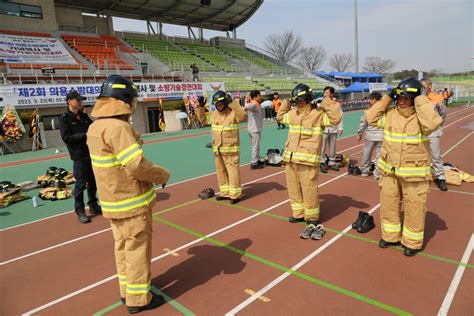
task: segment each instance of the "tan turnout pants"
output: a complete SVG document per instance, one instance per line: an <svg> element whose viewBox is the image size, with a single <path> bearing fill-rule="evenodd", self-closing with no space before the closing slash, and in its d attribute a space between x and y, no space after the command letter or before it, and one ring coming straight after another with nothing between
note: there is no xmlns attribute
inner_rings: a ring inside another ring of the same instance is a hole
<svg viewBox="0 0 474 316"><path fill-rule="evenodd" d="M382 177L380 182L381 190L380 198L381 202L380 210L381 219L382 239L388 242L400 242L405 246L412 249L421 249L423 244L427 197L429 190L429 181L409 182L400 177L388 175ZM400 216L401 206L403 202L404 213L403 228Z"/></svg>
<svg viewBox="0 0 474 316"><path fill-rule="evenodd" d="M224 197L228 197L232 199L237 199L241 197L242 193L240 174L240 156L238 152L236 155L223 155L219 153L214 154L215 161L217 178L219 187L220 194L219 195Z"/></svg>
<svg viewBox="0 0 474 316"><path fill-rule="evenodd" d="M296 218L305 218L305 220L319 220L319 198L317 181L319 173L319 166L309 166L290 162L286 164L286 178L289 197L293 215Z"/></svg>
<svg viewBox="0 0 474 316"><path fill-rule="evenodd" d="M121 297L126 298L126 306L145 306L150 302L151 298L150 285L151 287L151 272L150 268L151 262L152 230L152 218L151 209L147 213L124 219L114 219L110 220L113 234L115 241L115 255L117 271L119 279Z"/></svg>

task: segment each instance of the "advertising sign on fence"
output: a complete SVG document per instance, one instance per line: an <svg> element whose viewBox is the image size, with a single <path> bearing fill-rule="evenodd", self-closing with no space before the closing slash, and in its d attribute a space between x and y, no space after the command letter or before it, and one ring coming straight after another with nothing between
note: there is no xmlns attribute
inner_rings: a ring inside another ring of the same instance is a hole
<svg viewBox="0 0 474 316"><path fill-rule="evenodd" d="M100 92L101 86L100 82L93 84L60 84L50 85L46 84L42 85L20 85L0 86L0 108L11 105L17 108L33 108L48 107L60 105L65 105L65 96L70 90L75 90L87 98L85 103L90 104L94 103ZM161 97L163 100L176 99L180 99L184 95L188 96L193 95L199 96L204 94L211 95L217 90L224 90L224 84L220 82L147 82L145 83L135 83L139 96L139 101L154 101Z"/></svg>
<svg viewBox="0 0 474 316"><path fill-rule="evenodd" d="M54 38L22 36L14 35L0 34L0 59L7 63L45 64L77 64L76 60L73 57L59 39Z"/></svg>

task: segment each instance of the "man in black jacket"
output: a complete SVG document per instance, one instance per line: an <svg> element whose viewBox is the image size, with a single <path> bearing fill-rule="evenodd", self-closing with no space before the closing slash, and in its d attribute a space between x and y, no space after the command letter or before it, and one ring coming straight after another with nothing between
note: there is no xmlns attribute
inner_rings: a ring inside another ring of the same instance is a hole
<svg viewBox="0 0 474 316"><path fill-rule="evenodd" d="M86 143L87 138L86 134L89 127L93 122L83 110L82 101L86 99L77 92L73 90L66 95L66 101L69 109L60 118L59 123L62 140L66 143L70 156L73 161L73 173L76 181L74 190L75 206L75 211L80 222L84 224L90 222L90 218L85 214L84 195L84 190L87 188L89 203L88 201L89 208L91 213L97 215L102 213L101 207L97 203L98 200L96 196L97 189L88 147Z"/></svg>

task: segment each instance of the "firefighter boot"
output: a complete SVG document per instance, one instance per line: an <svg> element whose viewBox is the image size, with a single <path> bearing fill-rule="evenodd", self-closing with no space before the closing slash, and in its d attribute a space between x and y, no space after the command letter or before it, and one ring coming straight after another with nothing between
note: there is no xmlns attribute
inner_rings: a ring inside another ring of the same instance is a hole
<svg viewBox="0 0 474 316"><path fill-rule="evenodd" d="M374 220L373 216L372 216L368 214L364 217L360 224L357 228L357 232L360 233L366 233L373 229L375 227Z"/></svg>
<svg viewBox="0 0 474 316"><path fill-rule="evenodd" d="M148 305L136 307L128 306L127 307L129 314L135 314L143 311L150 310L157 308L165 303L165 299L161 296L153 293L152 299Z"/></svg>
<svg viewBox="0 0 474 316"><path fill-rule="evenodd" d="M90 223L91 221L90 219L86 214L84 209L79 209L81 210L77 210L76 213L78 217L79 222L83 224Z"/></svg>

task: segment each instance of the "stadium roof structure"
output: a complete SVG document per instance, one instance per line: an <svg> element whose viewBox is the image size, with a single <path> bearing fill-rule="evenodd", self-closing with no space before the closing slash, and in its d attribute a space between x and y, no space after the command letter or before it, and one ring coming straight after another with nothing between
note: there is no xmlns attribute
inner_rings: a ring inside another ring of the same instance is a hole
<svg viewBox="0 0 474 316"><path fill-rule="evenodd" d="M196 27L201 27L205 29L220 31L231 31L238 27L247 21L256 11L260 7L264 0L209 0L205 1L197 0L98 0L91 1L83 0L55 0L55 5L59 6L79 9L86 13L109 15L109 16L126 18L159 22L163 23ZM206 2L210 5L201 4Z"/></svg>

